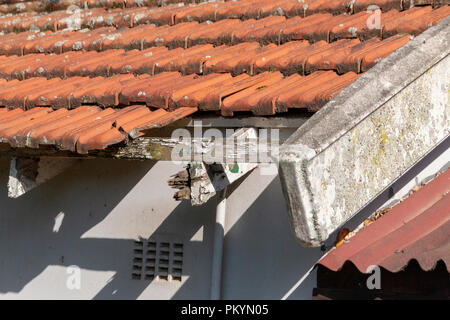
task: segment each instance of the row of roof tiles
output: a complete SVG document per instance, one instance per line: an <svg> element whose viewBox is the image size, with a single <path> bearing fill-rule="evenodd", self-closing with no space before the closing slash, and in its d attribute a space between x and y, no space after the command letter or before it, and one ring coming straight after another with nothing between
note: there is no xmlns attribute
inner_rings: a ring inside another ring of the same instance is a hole
<svg viewBox="0 0 450 320"><path fill-rule="evenodd" d="M163 126L196 112L196 108L181 108L169 112L163 109L152 111L145 106L136 105L120 109L107 108L103 109L93 106L84 106L73 110L59 109L55 111L51 108L44 108L40 107L25 111L21 109L16 109L9 111L5 108L0 108L0 142L8 143L13 147L24 147L37 148L41 145L53 145L63 150L67 150L84 154L92 150L104 149L111 145L116 144L128 139L140 136L147 130Z"/></svg>
<svg viewBox="0 0 450 320"><path fill-rule="evenodd" d="M73 5L83 8L123 8L149 6L156 6L165 3L186 2L184 3L196 2L193 0L166 0L162 1L154 0L60 0L56 1L40 0L8 0L2 5L0 5L0 13L9 14L9 13L13 14L32 11L37 12L47 12L65 9Z"/></svg>
<svg viewBox="0 0 450 320"><path fill-rule="evenodd" d="M173 110L182 107L194 107L204 110L219 110L223 116L232 116L235 111L249 111L259 115L270 115L280 112L286 112L290 108L306 108L310 111L316 111L344 88L358 78L357 74L350 72L340 76L333 71L317 71L307 76L293 75L285 77L279 72L266 72L253 76L242 74L234 77L228 73L215 73L203 76L193 75L182 76L179 72L164 72L154 76L146 75L135 77L131 75L118 75L107 78L72 77L64 80L60 79L33 78L21 81L17 80L8 81L0 79L0 107L29 109L42 106L56 108L72 108L87 104L107 107L114 106L126 106L135 103L145 104L151 107Z"/></svg>
<svg viewBox="0 0 450 320"><path fill-rule="evenodd" d="M37 33L28 32L17 34L6 34L0 37L0 54L7 55L21 55L33 53L61 53L70 51L89 50L101 51L108 49L143 49L156 46L166 46L170 48L181 47L187 48L199 44L211 44L215 45L232 44L248 41L257 41L262 44L273 43L283 43L293 40L308 40L312 42L323 40L329 42L340 39L359 38L363 40L373 37L379 37L386 38L399 33L407 33L415 35L425 30L450 14L450 6L445 6L434 10L428 5L427 7L417 7L401 12L394 10L381 14L381 23L380 28L368 28L367 21L369 13L363 12L352 15L345 15L333 16L329 14L317 14L304 18L296 17L288 19L282 16L273 16L257 20L252 19L244 21L236 19L227 19L212 23L187 22L172 26L157 27L149 25L123 29L118 31L114 28L102 28L94 30L68 31Z"/></svg>
<svg viewBox="0 0 450 320"><path fill-rule="evenodd" d="M256 42L246 42L233 46L198 45L187 49L180 48L169 50L165 47L155 47L143 50L108 50L101 52L92 51L88 52L70 52L62 55L52 54L36 54L21 56L0 56L0 76L9 80L14 79L22 80L33 77L62 78L76 76L111 76L115 74L155 74L166 71L178 71L184 74L207 74L217 72L228 72L236 75L247 72L252 75L266 71L279 71L286 75L297 73L304 75L319 70L334 70L341 74L350 71L358 73L368 70L381 58L385 57L409 41L410 37L406 35L397 35L384 40L376 38L361 42L357 39L347 39L329 43L322 41L311 44L306 41L293 41L280 45L270 44L262 47Z"/></svg>
<svg viewBox="0 0 450 320"><path fill-rule="evenodd" d="M134 8L122 10L109 10L97 9L81 11L79 17L81 19L80 24L94 28L103 26L130 27L144 23L153 23L158 25L171 24L189 21L194 21L218 20L228 18L258 18L270 15L305 15L306 13L303 8L304 3L294 0L275 1L269 0L250 0L246 1L236 1L203 3L199 5L193 4L186 6L182 3L159 8ZM0 20L0 30L9 31L27 30L31 27L43 30L48 29L55 31L67 28L67 18L72 14L65 11L59 11L50 14L38 15L34 13L23 14L19 20L14 16L6 17ZM341 0L327 1L305 1L308 8L308 3L313 6L313 10L306 10L309 14L318 11L327 11L334 7L334 12L341 13L348 11L348 2ZM395 9L400 10L402 5L398 4ZM400 0L395 1L401 4Z"/></svg>
<svg viewBox="0 0 450 320"><path fill-rule="evenodd" d="M216 1L197 4L184 5L183 3L172 4L164 7L151 7L105 10L100 8L88 10L81 10L75 18L80 19L80 24L92 28L108 26L123 27L133 27L137 25L150 23L158 25L174 24L191 21L216 21L229 18L247 19L251 18L256 19L273 15L279 15L288 17L297 16L305 17L313 14L326 12L334 14L351 13L365 11L369 5L378 5L384 12L392 9L403 10L403 4L402 0L306 0L302 1L294 0L282 0L278 1L268 0L239 0L235 1ZM29 30L29 28L55 31L64 29L68 27L74 12L58 11L49 14L39 15L32 13L22 14L20 20L15 16L0 18L0 30L5 32ZM409 9L410 5L404 8Z"/></svg>

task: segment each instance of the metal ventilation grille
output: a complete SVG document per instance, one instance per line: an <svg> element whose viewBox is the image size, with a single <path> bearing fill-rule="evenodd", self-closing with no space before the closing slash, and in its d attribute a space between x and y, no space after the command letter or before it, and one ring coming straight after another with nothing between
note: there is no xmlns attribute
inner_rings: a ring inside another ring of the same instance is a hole
<svg viewBox="0 0 450 320"><path fill-rule="evenodd" d="M182 281L183 248L183 243L179 242L163 241L157 241L153 239L145 240L135 241L133 263L132 279L141 280L160 280L171 281L173 280L178 281Z"/></svg>

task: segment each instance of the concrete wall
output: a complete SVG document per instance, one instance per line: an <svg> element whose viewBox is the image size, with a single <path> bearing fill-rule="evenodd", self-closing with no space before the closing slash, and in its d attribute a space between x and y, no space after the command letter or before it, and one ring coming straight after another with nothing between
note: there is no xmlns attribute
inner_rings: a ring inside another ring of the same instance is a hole
<svg viewBox="0 0 450 320"><path fill-rule="evenodd" d="M287 140L280 150L281 177L289 205L292 223L298 239L306 246L320 246L338 229L375 198L449 136L450 120L449 88L450 50L450 16L438 24L419 35L380 62L347 87L316 113Z"/></svg>
<svg viewBox="0 0 450 320"><path fill-rule="evenodd" d="M0 163L0 299L93 299L207 299L209 295L212 249L215 217L215 198L202 207L193 207L187 202L178 203L172 199L173 191L166 183L169 176L182 168L168 162L145 162L109 160L89 160L81 161L60 175L17 199L8 199L6 188L9 170L9 159L1 158ZM227 206L227 218L224 253L223 282L223 295L225 299L253 298L279 299L287 295L291 298L310 298L315 281L314 273L297 287L298 283L320 255L319 249L306 249L296 243L290 227L278 176L261 175L257 169L231 193ZM179 239L184 245L183 281L137 280L131 278L134 240L151 236ZM69 265L78 265L81 269L81 290L69 290L66 285Z"/></svg>

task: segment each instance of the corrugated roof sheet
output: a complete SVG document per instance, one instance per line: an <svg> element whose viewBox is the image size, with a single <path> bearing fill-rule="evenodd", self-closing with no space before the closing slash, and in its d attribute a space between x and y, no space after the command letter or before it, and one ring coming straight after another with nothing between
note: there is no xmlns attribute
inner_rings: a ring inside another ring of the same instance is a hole
<svg viewBox="0 0 450 320"><path fill-rule="evenodd" d="M301 108L313 112L317 110L376 63L409 41L410 37L418 34L450 14L450 7L438 1L421 1L421 6L416 6L413 0L304 0L249 0L204 2L199 4L189 1L161 6L159 1L83 0L61 1L42 12L42 5L48 2L14 0L6 9L16 6L15 12L0 17L0 108L29 110L34 108L71 109L87 105L117 111L138 104L152 113L157 107L172 115L179 108L188 108L189 114L196 110L216 111L226 117L240 111L249 111L256 115L271 115ZM70 30L72 11L60 10L71 4L79 5L82 9L77 16L82 30ZM380 24L373 27L367 20L373 18L374 12L365 10L373 3L381 8ZM18 14L26 4L39 6ZM1 137L6 143L13 141L9 132ZM84 148L73 148L84 153Z"/></svg>
<svg viewBox="0 0 450 320"><path fill-rule="evenodd" d="M401 271L412 259L417 261L423 270L433 269L438 261L442 259L450 273L450 168L430 182L391 209L377 220L358 232L346 242L327 253L318 263L331 270L336 271L340 269L346 261L351 261L361 272L365 272L370 265L377 265L393 272Z"/></svg>

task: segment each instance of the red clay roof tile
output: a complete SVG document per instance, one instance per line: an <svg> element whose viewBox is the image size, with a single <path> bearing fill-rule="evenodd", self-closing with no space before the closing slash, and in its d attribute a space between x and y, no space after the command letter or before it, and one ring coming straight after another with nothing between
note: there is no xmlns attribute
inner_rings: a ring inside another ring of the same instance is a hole
<svg viewBox="0 0 450 320"><path fill-rule="evenodd" d="M355 235L338 247L333 249L324 256L318 263L333 271L339 270L346 261L351 261L362 273L367 272L367 268L372 265L377 265L393 272L401 271L414 258L424 270L432 270L440 259L444 262L450 273L450 252L449 247L450 225L450 169L442 173L398 204L390 209L378 219L360 230Z"/></svg>
<svg viewBox="0 0 450 320"><path fill-rule="evenodd" d="M127 133L133 132L134 137L138 136L142 131L151 128L165 125L195 112L197 108L181 108L171 112L162 110L153 112L144 106L131 106L117 110L110 108L101 111L98 107L85 106L73 110L61 109L54 111L50 108L36 108L26 111L19 109L8 111L4 108L0 109L0 141L9 143L14 147L21 147L26 146L36 148L40 145L54 145L63 150L75 151L82 154L88 153L90 150L103 149L111 145L116 144L127 139ZM154 114L158 117L148 117Z"/></svg>
<svg viewBox="0 0 450 320"><path fill-rule="evenodd" d="M397 35L383 41L383 45L380 41L370 48L370 51L368 47L364 55L360 55L359 60L359 71L362 72L366 71L374 65L381 59L387 56L394 51L405 44L410 40L410 35Z"/></svg>
<svg viewBox="0 0 450 320"><path fill-rule="evenodd" d="M335 14L339 14L346 13L350 11L349 5L351 5L351 2L344 0L310 0L304 2L303 6L304 10L304 15L309 16L317 13L328 12Z"/></svg>
<svg viewBox="0 0 450 320"><path fill-rule="evenodd" d="M177 109L170 112L162 112L161 109L154 112L155 113L161 110L161 116L155 117L156 118L138 119L142 122L138 125L133 129L129 133L130 137L134 138L145 134L145 132L151 129L165 126L175 121L183 118L192 114L197 111L197 108L187 107L182 107ZM143 123L142 120L146 120Z"/></svg>
<svg viewBox="0 0 450 320"><path fill-rule="evenodd" d="M352 5L352 9L354 13L365 11L372 5L373 6L377 6L384 12L394 9L401 11L404 7L402 3L402 0L355 0ZM408 6L409 7L405 7L405 9L410 7Z"/></svg>
<svg viewBox="0 0 450 320"><path fill-rule="evenodd" d="M169 50L165 47L156 47L139 51L108 50L101 52L71 52L61 55L47 55L43 54L5 57L0 56L0 75L8 79L24 79L38 76L50 78L55 77L88 76L109 76L120 73L146 74L153 74L168 71L179 71L185 74L206 74L216 72L229 72L235 75L246 72L252 75L264 71L277 70L287 74L295 72L302 74L308 73L320 69L334 69L341 73L348 71L360 72L359 62L372 49L379 48L375 51L370 52L372 58L366 59L365 70L372 66L375 60L387 55L408 41L409 37L405 35L401 37L397 36L381 41L374 39L361 43L357 39L349 40L341 40L328 44L322 41L311 45L304 41L291 41L279 46L272 44L261 47L255 42L246 42L233 46L222 46L214 47L210 44L198 45L188 49L177 48ZM357 56L359 60L349 61L348 55Z"/></svg>
<svg viewBox="0 0 450 320"><path fill-rule="evenodd" d="M54 137L57 138L59 133L65 132L63 131L67 128L75 124L82 123L83 119L100 112L100 109L97 107L87 106L83 106L76 109L70 111L64 118L57 121L53 121L36 126L29 131L26 136L26 146L34 148L38 148L42 144L51 145L56 143Z"/></svg>
<svg viewBox="0 0 450 320"><path fill-rule="evenodd" d="M400 16L387 22L383 26L383 37L386 38L398 33L408 33L413 35L417 35L438 22L450 14L450 6L447 5L432 11L430 6L420 7L416 7L402 12L398 15Z"/></svg>

